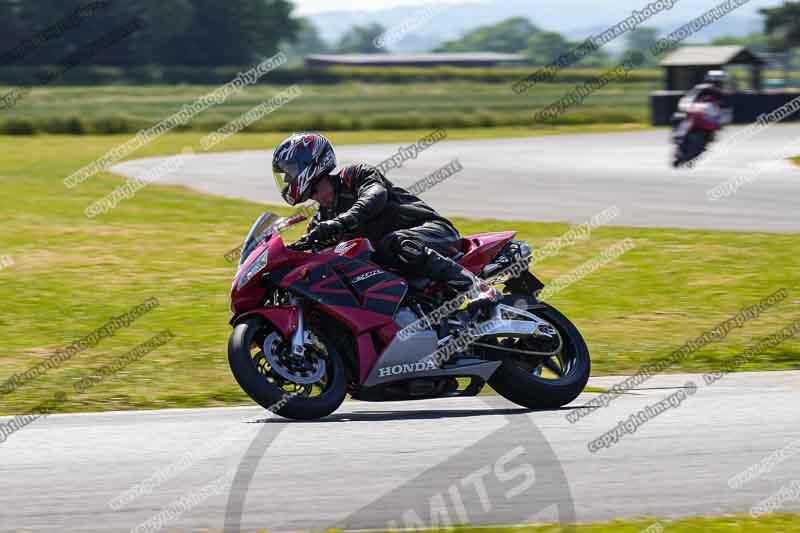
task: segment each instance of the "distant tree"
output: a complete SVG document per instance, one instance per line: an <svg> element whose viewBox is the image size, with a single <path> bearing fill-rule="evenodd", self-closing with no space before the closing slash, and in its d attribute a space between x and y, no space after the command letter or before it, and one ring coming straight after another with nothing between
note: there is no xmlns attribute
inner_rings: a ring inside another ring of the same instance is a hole
<svg viewBox="0 0 800 533"><path fill-rule="evenodd" d="M215 0L190 0L194 8L193 16L185 31L175 36L164 46L161 59L165 64L204 66L245 65L274 54L278 49L280 43L294 40L299 27L298 20L291 18L292 5L286 0L226 0L222 2Z"/></svg>
<svg viewBox="0 0 800 533"><path fill-rule="evenodd" d="M142 20L142 29L95 56L91 63L125 66L166 63L169 56L170 43L189 29L197 9L192 0L140 0L136 2L121 3L112 1L110 8L102 10L87 20L86 28L93 27L94 39L135 18ZM73 35L79 38L88 36L83 26Z"/></svg>
<svg viewBox="0 0 800 533"><path fill-rule="evenodd" d="M154 64L202 66L246 65L275 53L280 43L294 40L299 23L291 17L292 5L286 0L141 0L130 2L108 0L108 6L96 8L93 14L83 17L78 27L71 28L49 41L43 43L17 64L32 65L55 64L71 53L84 49L86 45L136 18L143 22L142 29L94 55L89 63L125 67L134 65ZM88 4L90 0L0 0L0 55L68 16L80 6Z"/></svg>
<svg viewBox="0 0 800 533"><path fill-rule="evenodd" d="M20 23L18 13L18 2L14 0L0 0L0 55L4 54L15 48L24 37L23 30Z"/></svg>
<svg viewBox="0 0 800 533"><path fill-rule="evenodd" d="M602 68L610 68L617 65L617 63L611 55L603 49L599 49L586 56L575 65L579 67Z"/></svg>
<svg viewBox="0 0 800 533"><path fill-rule="evenodd" d="M654 28L644 27L633 29L626 37L626 52L641 52L643 60L641 66L652 66L656 65L656 60L649 52L658 39L658 30Z"/></svg>
<svg viewBox="0 0 800 533"><path fill-rule="evenodd" d="M449 52L486 52L515 53L525 51L531 38L542 31L525 17L514 17L492 25L479 27L466 33L461 39L445 42L434 51Z"/></svg>
<svg viewBox="0 0 800 533"><path fill-rule="evenodd" d="M786 2L780 7L760 9L759 12L765 16L765 32L769 37L770 50L777 52L786 52L796 47L800 47L800 2Z"/></svg>
<svg viewBox="0 0 800 533"><path fill-rule="evenodd" d="M750 50L757 53L769 52L769 37L763 33L752 33L746 36L724 36L716 38L710 44L719 46L730 45L746 46Z"/></svg>
<svg viewBox="0 0 800 533"><path fill-rule="evenodd" d="M530 38L525 53L534 65L545 65L557 62L560 57L567 55L574 50L580 47L581 43L568 40L562 35L556 32L541 32ZM602 68L609 67L615 64L612 58L605 50L599 49L570 64L569 67L587 67Z"/></svg>
<svg viewBox="0 0 800 533"><path fill-rule="evenodd" d="M182 30L184 22L188 22L192 8L190 0L140 0L136 2L66 2L59 0L0 0L0 4L12 5L10 10L5 6L0 6L0 33L7 39L7 32L14 33L14 47L43 33L46 40L40 42L15 63L22 65L60 64L70 54L80 51L88 51L87 44L138 18L143 28L121 39L105 49L96 51L88 61L93 64L117 65L124 66L146 62L153 62L153 56L169 35ZM77 24L59 28L59 23L68 19ZM79 12L80 7L92 7L92 9ZM53 33L44 30L55 29Z"/></svg>
<svg viewBox="0 0 800 533"><path fill-rule="evenodd" d="M556 32L539 32L529 39L528 46L526 52L532 63L538 65L546 65L551 63L557 61L559 57L566 54L578 45L569 41L560 34Z"/></svg>
<svg viewBox="0 0 800 533"><path fill-rule="evenodd" d="M379 24L374 23L366 26L354 26L342 36L335 49L340 53L381 53L385 51L375 44L376 39L385 32L385 28Z"/></svg>
<svg viewBox="0 0 800 533"><path fill-rule="evenodd" d="M302 18L298 20L298 30L295 42L288 48L288 52L294 56L303 56L308 54L321 53L325 53L330 51L330 47L321 37L315 25L308 18Z"/></svg>
<svg viewBox="0 0 800 533"><path fill-rule="evenodd" d="M794 48L800 47L800 2L785 2L783 6L772 8L765 8L758 11L765 17L764 24L764 32L767 36L768 50L772 52L784 53L784 69L788 70L792 63L792 53Z"/></svg>

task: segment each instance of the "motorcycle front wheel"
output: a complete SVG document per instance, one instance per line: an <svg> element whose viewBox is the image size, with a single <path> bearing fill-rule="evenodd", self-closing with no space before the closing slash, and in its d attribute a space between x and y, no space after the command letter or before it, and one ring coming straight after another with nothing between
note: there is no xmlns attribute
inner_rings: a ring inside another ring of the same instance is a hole
<svg viewBox="0 0 800 533"><path fill-rule="evenodd" d="M269 322L260 318L250 318L236 325L229 339L228 356L231 370L238 384L251 398L266 409L287 418L304 420L322 418L334 412L342 403L346 394L346 378L344 364L332 344L310 323L306 328L313 343L305 345L305 354L301 361L291 355L291 339L284 339Z"/></svg>
<svg viewBox="0 0 800 533"><path fill-rule="evenodd" d="M583 392L591 373L591 365L589 351L581 334L568 318L551 306L537 302L529 297L512 295L503 303L524 309L549 323L558 334L552 338L514 339L497 339L497 348L502 354L502 364L489 380L490 386L503 397L519 405L532 409L553 409L569 404Z"/></svg>
<svg viewBox="0 0 800 533"><path fill-rule="evenodd" d="M707 137L702 131L691 131L686 137L679 147L676 148L673 164L676 168L693 160L702 154L705 150L708 143Z"/></svg>

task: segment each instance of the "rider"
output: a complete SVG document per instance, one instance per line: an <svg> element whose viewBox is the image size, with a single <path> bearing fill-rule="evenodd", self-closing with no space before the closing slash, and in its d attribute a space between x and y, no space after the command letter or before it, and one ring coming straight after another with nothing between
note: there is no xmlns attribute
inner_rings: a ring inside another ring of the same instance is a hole
<svg viewBox="0 0 800 533"><path fill-rule="evenodd" d="M284 200L292 206L312 198L321 206L308 225L307 240L327 244L334 244L347 238L364 237L371 241L376 251L376 261L407 275L421 276L445 283L454 294L464 294L474 287L478 289L477 295L467 301L470 309L490 306L500 300L500 292L476 278L449 257L460 251L461 236L450 221L443 217L417 197L394 185L375 167L363 164L346 166L333 175L337 162L333 146L327 138L316 132L300 132L290 136L275 149L272 163L274 175Z"/></svg>
<svg viewBox="0 0 800 533"><path fill-rule="evenodd" d="M679 107L681 111L686 111L691 105L696 104L711 103L716 105L720 110L721 114L719 118L720 124L727 124L732 122L732 110L730 102L730 95L725 88L726 83L729 78L727 73L723 70L710 70L705 76L704 83L697 85L684 96L679 103Z"/></svg>

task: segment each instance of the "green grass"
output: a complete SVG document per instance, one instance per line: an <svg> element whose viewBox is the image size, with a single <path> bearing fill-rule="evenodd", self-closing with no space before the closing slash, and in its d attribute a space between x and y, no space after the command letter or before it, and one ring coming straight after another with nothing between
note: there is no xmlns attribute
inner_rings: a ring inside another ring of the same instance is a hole
<svg viewBox="0 0 800 533"><path fill-rule="evenodd" d="M790 159L795 163L795 164L800 165L800 157L795 157Z"/></svg>
<svg viewBox="0 0 800 533"><path fill-rule="evenodd" d="M742 515L707 518L691 518L679 520L673 520L649 518L636 520L617 520L608 522L591 524L581 524L570 530L576 533L639 533L658 522L665 532L674 533L793 533L800 532L800 514L774 514L755 519ZM446 531L450 533L558 533L566 530L558 525L531 525L511 527L458 527L429 531Z"/></svg>
<svg viewBox="0 0 800 533"><path fill-rule="evenodd" d="M163 329L170 328L176 339L83 395L72 395L62 411L206 406L248 403L227 369L228 293L234 268L222 255L238 244L264 206L248 202L211 197L172 186L150 186L109 213L90 221L83 216L84 207L118 187L122 179L103 173L72 190L65 189L60 180L129 137L36 136L0 138L5 153L0 163L0 211L3 215L0 256L9 255L16 264L0 271L0 338L2 342L0 377L20 372L149 297L157 297L163 305L111 338L0 400L0 413L22 413L61 390L70 391L73 383ZM704 349L673 371L706 370L718 364L752 342L799 318L800 235L619 228L600 228L591 238L541 262L534 270L544 281L551 281L584 263L612 244L626 238L634 238L638 247L551 299L582 329L593 355L595 375L631 372L641 363L663 355L780 287L792 289L787 301L718 343ZM567 230L567 224L454 220L464 233L514 228L520 237L539 247ZM794 339L757 357L743 370L797 369L800 343ZM184 146L198 144L200 133L168 134L134 156L179 153ZM408 142L418 137L417 132L361 132L332 134L334 142ZM220 149L257 148L274 143L280 135L237 135Z"/></svg>
<svg viewBox="0 0 800 533"><path fill-rule="evenodd" d="M412 129L439 127L465 128L474 127L529 126L536 110L557 100L574 87L574 83L543 84L522 95L513 94L509 84L497 84L451 81L412 84L368 83L353 82L334 85L302 84L303 96L253 124L248 130L260 132L311 129L325 130ZM32 130L54 133L86 133L133 132L164 119L187 104L217 88L213 86L179 85L163 86L44 87L35 89L10 110L4 111L0 125L0 133L19 134ZM557 120L562 124L625 123L647 123L649 114L649 93L659 87L653 83L617 84L605 87ZM212 131L270 98L286 87L274 85L256 85L199 115L186 128L199 131Z"/></svg>

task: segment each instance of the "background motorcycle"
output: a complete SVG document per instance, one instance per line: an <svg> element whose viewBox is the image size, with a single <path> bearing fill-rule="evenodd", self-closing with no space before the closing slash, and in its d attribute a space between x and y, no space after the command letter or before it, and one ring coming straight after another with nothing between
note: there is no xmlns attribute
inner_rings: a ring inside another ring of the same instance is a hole
<svg viewBox="0 0 800 533"><path fill-rule="evenodd" d="M721 130L724 121L723 112L719 106L712 102L685 102L683 98L679 104L679 111L674 114L672 120L674 126L672 138L675 145L675 150L673 158L673 167L678 167L694 159L704 152L710 143L714 141L717 131Z"/></svg>
<svg viewBox="0 0 800 533"><path fill-rule="evenodd" d="M528 408L556 408L571 402L583 391L590 374L590 355L581 334L564 315L536 298L544 286L528 270L531 252L527 244L513 239L515 232L486 233L462 238L462 251L454 259L480 278L491 279L512 265L522 265L517 276L504 280L504 300L490 312L459 311L427 325L418 323L446 302L442 286L424 278L406 279L371 262L372 247L367 239L354 239L330 248L302 240L287 247L278 231L305 219L302 215L287 220L265 212L254 224L243 246L239 267L231 289L232 333L227 346L231 371L242 389L259 404L287 418L308 419L323 417L335 411L348 393L355 399L367 401L405 400L477 395L487 382L505 398ZM448 350L447 356L434 360L431 356L438 350Z"/></svg>

